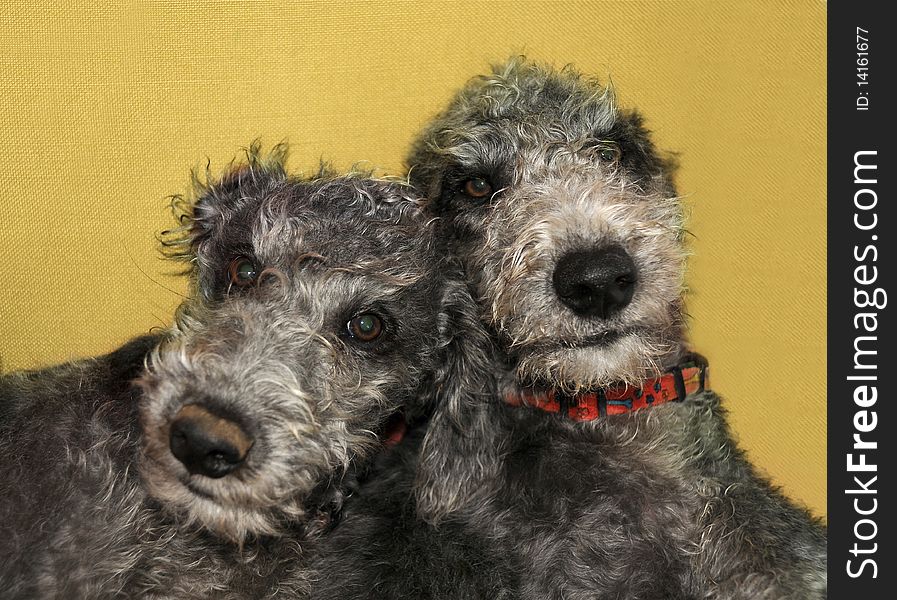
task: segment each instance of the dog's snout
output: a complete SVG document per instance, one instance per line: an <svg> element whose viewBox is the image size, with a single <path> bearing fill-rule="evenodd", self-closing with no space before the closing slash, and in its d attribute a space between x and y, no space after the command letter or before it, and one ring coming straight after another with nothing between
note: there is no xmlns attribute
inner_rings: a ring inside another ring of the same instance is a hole
<svg viewBox="0 0 897 600"><path fill-rule="evenodd" d="M169 445L172 453L191 473L204 475L213 478L220 478L232 472L244 462L253 442L249 435L235 422L214 414L207 409L197 404L189 404L180 409L171 424Z"/></svg>
<svg viewBox="0 0 897 600"><path fill-rule="evenodd" d="M553 275L553 286L560 301L581 317L592 317L609 318L624 308L632 300L636 281L636 269L633 260L623 248L615 245L592 250L570 252L562 256L556 265Z"/></svg>

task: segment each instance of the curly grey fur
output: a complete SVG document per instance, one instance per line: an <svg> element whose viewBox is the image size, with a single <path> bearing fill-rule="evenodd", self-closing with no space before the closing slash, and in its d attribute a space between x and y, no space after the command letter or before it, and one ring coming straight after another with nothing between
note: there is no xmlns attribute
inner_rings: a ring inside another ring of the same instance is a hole
<svg viewBox="0 0 897 600"><path fill-rule="evenodd" d="M182 226L162 238L169 255L188 263L192 297L178 309L174 325L161 335L137 339L110 355L39 371L13 374L0 379L0 589L4 598L295 598L308 592L307 551L345 495L350 465L360 465L383 447L377 433L400 409L411 420L428 411L440 371L453 291L444 278L429 222L411 188L401 184L325 174L307 181L285 175L283 146L264 159L253 145L244 164L235 165L218 181L198 184L195 200L175 199ZM186 404L197 404L239 423L254 439L245 462L234 472L218 479L189 471L169 450L169 429L175 415ZM347 335L346 322L361 313L376 313L384 323L384 334L365 344ZM228 265L237 256L251 257L262 272L254 286L232 286Z"/></svg>
<svg viewBox="0 0 897 600"><path fill-rule="evenodd" d="M673 162L658 155L638 114L617 108L612 91L568 68L558 71L515 58L489 75L473 79L423 132L409 156L411 180L427 194L429 211L440 219L440 236L460 262L479 305L478 319L465 322L472 340L485 328L491 338L465 366L461 386L475 382L463 402L441 403L422 440L393 454L347 508L346 520L325 542L315 567L336 585L318 582L319 597L392 597L655 598L821 598L825 596L825 528L756 473L732 439L718 395L710 392L629 414L578 424L541 411L506 405L501 399L506 390L533 384L572 392L623 381L638 381L676 364L687 350L683 312L683 219L672 181ZM559 256L568 251L606 246L620 244L634 260L639 277L631 304L607 319L578 316L559 300L550 280ZM492 194L479 200L465 191L465 181L481 176L491 182Z"/></svg>

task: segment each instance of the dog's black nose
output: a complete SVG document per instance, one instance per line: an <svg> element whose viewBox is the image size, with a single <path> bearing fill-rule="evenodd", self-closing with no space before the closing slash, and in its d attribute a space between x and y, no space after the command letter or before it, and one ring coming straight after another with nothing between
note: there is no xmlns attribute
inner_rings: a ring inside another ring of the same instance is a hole
<svg viewBox="0 0 897 600"><path fill-rule="evenodd" d="M557 295L561 301L579 316L609 318L629 304L633 296L636 280L636 269L633 260L622 247L615 245L592 250L570 252L562 256L556 265L553 275L553 284Z"/></svg>
<svg viewBox="0 0 897 600"><path fill-rule="evenodd" d="M169 446L172 453L191 473L204 475L213 478L220 478L233 471L243 463L252 445L252 440L237 423L216 415L200 405L190 404L180 409L171 424Z"/></svg>

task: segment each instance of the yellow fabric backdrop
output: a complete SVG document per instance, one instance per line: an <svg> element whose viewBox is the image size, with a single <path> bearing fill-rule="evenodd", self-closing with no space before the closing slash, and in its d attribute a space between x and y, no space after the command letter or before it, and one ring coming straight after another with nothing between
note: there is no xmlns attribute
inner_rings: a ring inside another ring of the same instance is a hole
<svg viewBox="0 0 897 600"><path fill-rule="evenodd" d="M711 359L713 385L726 399L735 432L753 460L792 496L825 515L825 4L821 2L380 2L120 2L104 7L94 2L52 3L0 2L0 247L3 263L0 290L0 358L3 370L33 367L107 351L129 337L168 323L185 285L158 256L154 234L170 225L165 196L187 190L188 170L209 160L216 171L257 136L270 145L285 138L293 144L291 168L309 170L322 156L344 167L362 159L395 174L412 136L467 78L515 53L613 78L624 105L642 108L661 148L681 153L680 189L691 208L690 310L694 345Z"/></svg>

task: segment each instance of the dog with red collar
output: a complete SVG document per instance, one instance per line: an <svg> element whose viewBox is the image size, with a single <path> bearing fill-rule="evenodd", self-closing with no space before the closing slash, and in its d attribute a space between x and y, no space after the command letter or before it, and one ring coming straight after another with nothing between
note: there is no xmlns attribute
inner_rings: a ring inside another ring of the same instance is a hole
<svg viewBox="0 0 897 600"><path fill-rule="evenodd" d="M612 90L568 68L559 71L517 58L468 83L416 140L409 161L411 181L424 192L447 253L458 258L480 313L456 335L472 340L485 333L486 341L465 358L467 369L453 385L467 390L436 410L425 432L411 435L383 468L388 474L361 488L317 565L338 587L318 586L319 597L398 598L402 597L615 598L824 598L826 586L824 526L787 499L750 465L731 437L719 397L709 389L706 362L688 349L684 312L684 216L672 180L673 163L656 151L638 113L618 108Z"/></svg>

